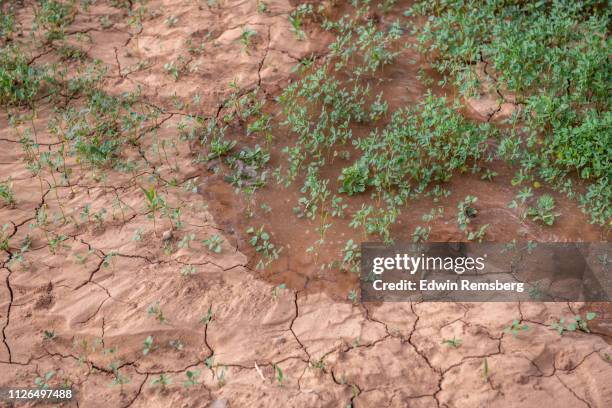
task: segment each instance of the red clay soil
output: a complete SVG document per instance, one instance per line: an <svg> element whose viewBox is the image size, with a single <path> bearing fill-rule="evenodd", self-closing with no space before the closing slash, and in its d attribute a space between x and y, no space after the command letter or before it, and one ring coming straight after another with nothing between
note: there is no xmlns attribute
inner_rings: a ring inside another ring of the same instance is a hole
<svg viewBox="0 0 612 408"><path fill-rule="evenodd" d="M315 223L294 217L292 210L300 191L271 184L254 195L256 204L267 203L273 212L257 211L252 219L244 215L248 203L217 175L195 162L187 143L178 144L171 154L179 169L173 169L153 151L162 140L176 141L177 125L189 112L209 117L221 114L220 106L230 93L228 84L234 80L243 90L259 86L270 101L293 75L291 69L301 58L324 55L332 35L308 25L305 40L297 41L287 17L294 7L288 0L269 1L267 12L258 14L256 1L222 1L218 7L208 7L204 1L149 1L141 31L127 25L127 11L100 2L77 15L67 38L110 69L104 87L112 95L141 87L144 100L162 110L155 137L140 138L136 146L126 145L121 155L142 162L138 177L108 169L106 180L95 180L75 162L67 163L73 170L71 185L52 189L51 175L43 172L42 183L27 170L19 135L34 125L41 150L53 151L58 141L46 128L53 106L41 107L32 121L10 126L6 112L0 115L0 180L12 179L17 204L0 206L0 225L7 224L11 247L0 254L0 387L34 387L35 379L53 371L50 387L70 383L77 392L76 400L60 406L103 407L407 407L580 407L603 408L612 406L610 327L605 325L606 305L587 306L577 303L419 303L352 304L346 294L359 283L354 274L320 268L320 264L337 258L346 240L363 238L345 222L337 222L327 238L330 243L316 259L305 251L316 240ZM452 241L462 239L456 224L456 202L471 192L479 195L477 223L491 223L489 239L503 242L518 238L546 241L605 241L604 232L589 224L574 202L555 194L561 216L552 228L544 228L521 218L506 205L517 193L509 182L513 171L498 162L495 183L470 176L455 177L449 185L452 199L439 205L446 211L435 223L430 241ZM140 187L155 173L163 180L177 179L159 189L173 207L181 206L184 226L164 242L161 233L172 229L169 219L158 220L155 231L145 209ZM416 101L426 89L415 77L418 66L400 63L384 69L388 81L381 85L394 105ZM284 249L281 258L266 271L258 271L244 229L264 224ZM548 327L553 320L593 309L600 315L593 323L595 334L576 332L559 335ZM511 112L512 105L501 105L485 91L481 100L467 101L466 113L475 120L500 120ZM403 214L393 234L406 240L433 203L422 199ZM51 219L62 210L76 219L87 202L94 213L105 207L109 214L102 226L87 220L60 226ZM176 82L163 67L181 56L188 67ZM16 14L26 37L32 20L32 5L28 1ZM198 241L218 233L223 240L221 253L210 252ZM32 245L23 262L8 262L27 235ZM291 137L278 130L271 163L279 164L281 148ZM530 327L515 338L503 330L515 318ZM239 40L244 26L258 32L247 53ZM53 49L32 49L40 64L58 60ZM32 227L41 208L50 218L46 228ZM192 57L186 50L187 41L204 44L204 51ZM167 321L161 323L147 311L157 302ZM199 383L186 388L187 372L200 372ZM58 248L50 248L49 237L62 234L67 238ZM193 233L197 239L188 247L179 248L178 242ZM253 141L236 129L234 135L244 146ZM449 347L443 339L462 338L460 347ZM162 373L172 381L166 386L154 385ZM360 208L363 198L349 200L349 209ZM154 340L149 353L142 353L148 335ZM100 27L103 15L114 23L109 29ZM117 196L123 203L121 212L112 208ZM182 276L181 269L194 266L192 276ZM173 27L165 22L171 14L178 19ZM173 98L185 101L183 107L174 107ZM191 102L197 94L202 98L199 106ZM45 339L45 331L55 335Z"/></svg>

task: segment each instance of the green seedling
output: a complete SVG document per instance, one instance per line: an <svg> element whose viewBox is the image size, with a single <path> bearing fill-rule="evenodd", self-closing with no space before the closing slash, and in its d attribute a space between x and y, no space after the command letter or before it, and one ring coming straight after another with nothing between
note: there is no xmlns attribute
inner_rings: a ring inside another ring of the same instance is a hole
<svg viewBox="0 0 612 408"><path fill-rule="evenodd" d="M13 184L10 178L8 182L0 183L0 198L6 205L11 207L15 205L15 194L13 188Z"/></svg>
<svg viewBox="0 0 612 408"><path fill-rule="evenodd" d="M192 386L199 384L198 380L201 374L200 370L189 371L189 369L186 373L187 380L183 383L184 387L188 389Z"/></svg>
<svg viewBox="0 0 612 408"><path fill-rule="evenodd" d="M326 357L322 357L319 359L311 362L311 367L316 370L320 372L325 372L326 366L324 359Z"/></svg>
<svg viewBox="0 0 612 408"><path fill-rule="evenodd" d="M50 387L49 382L55 375L55 371L47 371L43 377L36 377L34 383L39 389L47 389Z"/></svg>
<svg viewBox="0 0 612 408"><path fill-rule="evenodd" d="M257 12L261 14L262 14L268 11L268 7L266 3L260 0L257 0Z"/></svg>
<svg viewBox="0 0 612 408"><path fill-rule="evenodd" d="M359 302L359 299L357 291L354 289L353 289L349 291L347 298L355 305Z"/></svg>
<svg viewBox="0 0 612 408"><path fill-rule="evenodd" d="M180 351L183 350L184 347L183 343L179 340L170 340L168 344L170 347L176 351Z"/></svg>
<svg viewBox="0 0 612 408"><path fill-rule="evenodd" d="M339 180L342 184L338 192L346 193L350 196L356 194L365 192L367 186L369 182L369 170L367 166L363 165L358 165L342 169L342 174L340 175Z"/></svg>
<svg viewBox="0 0 612 408"><path fill-rule="evenodd" d="M113 22L108 15L104 15L99 18L100 24L103 29L108 29L112 28L114 24Z"/></svg>
<svg viewBox="0 0 612 408"><path fill-rule="evenodd" d="M444 339L441 344L445 344L450 347L454 348L458 348L462 343L462 339L453 337L452 339Z"/></svg>
<svg viewBox="0 0 612 408"><path fill-rule="evenodd" d="M139 227L135 230L133 235L132 237L132 241L138 242L142 241L142 239L143 229Z"/></svg>
<svg viewBox="0 0 612 408"><path fill-rule="evenodd" d="M342 263L342 269L352 272L357 273L359 272L361 255L359 246L351 239L346 242L345 246L342 251L343 256Z"/></svg>
<svg viewBox="0 0 612 408"><path fill-rule="evenodd" d="M191 248L191 241L192 243L195 239L195 234L187 234L189 235L185 235L177 244L179 248Z"/></svg>
<svg viewBox="0 0 612 408"><path fill-rule="evenodd" d="M47 242L49 247L50 253L55 254L62 249L68 249L71 247L63 242L68 241L68 237L62 234L58 235L54 234L50 234L48 237L48 241Z"/></svg>
<svg viewBox="0 0 612 408"><path fill-rule="evenodd" d="M144 356L148 355L154 348L153 343L153 337L150 335L144 340L143 345L143 350L142 352Z"/></svg>
<svg viewBox="0 0 612 408"><path fill-rule="evenodd" d="M275 364L274 366L275 374L275 378L279 385L282 385L284 380L286 379L280 366Z"/></svg>
<svg viewBox="0 0 612 408"><path fill-rule="evenodd" d="M540 221L546 225L551 226L555 220L560 214L554 212L555 207L555 203L554 199L551 195L545 194L539 198L535 207L528 207L527 214L535 221Z"/></svg>
<svg viewBox="0 0 612 408"><path fill-rule="evenodd" d="M206 315L203 316L200 321L201 321L202 324L207 325L211 322L214 316L213 314L212 307L213 306L209 306Z"/></svg>
<svg viewBox="0 0 612 408"><path fill-rule="evenodd" d="M158 194L157 190L153 186L146 190L141 187L142 192L143 191L146 201L145 203L147 208L150 213L148 217L153 220L154 226L154 233L157 237L156 222L156 213L165 208L166 204L164 198Z"/></svg>
<svg viewBox="0 0 612 408"><path fill-rule="evenodd" d="M334 196L332 199L331 203L332 209L331 214L333 217L344 218L346 209L348 208L348 205L343 203L343 198L341 197Z"/></svg>
<svg viewBox="0 0 612 408"><path fill-rule="evenodd" d="M467 231L468 226L473 218L478 214L478 210L472 205L477 202L478 198L474 196L470 196L468 195L457 206L458 210L457 222L461 231Z"/></svg>
<svg viewBox="0 0 612 408"><path fill-rule="evenodd" d="M44 330L43 335L43 340L53 340L56 338L56 334L54 331L50 330Z"/></svg>
<svg viewBox="0 0 612 408"><path fill-rule="evenodd" d="M172 384L173 380L167 375L163 373L156 378L152 379L151 384L153 386L160 386L163 388L165 388L171 384Z"/></svg>
<svg viewBox="0 0 612 408"><path fill-rule="evenodd" d="M273 288L272 291L272 296L273 300L276 300L282 290L286 289L286 284L282 283Z"/></svg>
<svg viewBox="0 0 612 408"><path fill-rule="evenodd" d="M514 319L510 325L504 328L504 332L507 333L511 333L514 338L517 338L519 333L522 331L527 331L529 326L525 324L521 324L518 320Z"/></svg>
<svg viewBox="0 0 612 408"><path fill-rule="evenodd" d="M186 277L192 276L198 273L196 266L192 265L186 265L182 267L180 271L181 276Z"/></svg>
<svg viewBox="0 0 612 408"><path fill-rule="evenodd" d="M425 227L419 226L418 225L412 235L412 239L414 243L426 242L428 239L431 232L431 226Z"/></svg>
<svg viewBox="0 0 612 408"><path fill-rule="evenodd" d="M483 363L483 374L484 382L487 383L489 382L489 367L487 358L485 356Z"/></svg>
<svg viewBox="0 0 612 408"><path fill-rule="evenodd" d="M219 387L223 387L226 383L227 366L223 366L219 371L219 367L217 365L217 369L215 371L217 379L217 382Z"/></svg>
<svg viewBox="0 0 612 408"><path fill-rule="evenodd" d="M279 257L282 248L277 248L270 240L270 235L264 230L264 226L261 226L257 231L254 227L249 227L246 232L251 236L249 242L256 252L262 256L257 265L257 269L263 269Z"/></svg>
<svg viewBox="0 0 612 408"><path fill-rule="evenodd" d="M174 15L170 15L165 21L166 25L169 27L174 27L178 22L178 17Z"/></svg>
<svg viewBox="0 0 612 408"><path fill-rule="evenodd" d="M240 41L243 46L244 50L247 51L251 44L252 40L252 38L256 36L257 34L258 33L254 30L247 27L244 27L240 36Z"/></svg>
<svg viewBox="0 0 612 408"><path fill-rule="evenodd" d="M587 312L585 317L583 318L579 315L575 316L572 321L568 322L562 317L558 322L554 320L550 327L550 328L555 330L562 336L565 331L570 332L581 331L586 333L590 333L590 330L588 326L588 322L596 318L597 314L593 312Z"/></svg>
<svg viewBox="0 0 612 408"><path fill-rule="evenodd" d="M220 236L219 234L215 234L210 237L202 241L202 242L208 249L208 250L218 254L222 252L222 246L223 240Z"/></svg>
<svg viewBox="0 0 612 408"><path fill-rule="evenodd" d="M147 312L148 316L154 316L157 321L162 324L166 323L168 322L163 313L160 306L160 302L156 301L148 307Z"/></svg>

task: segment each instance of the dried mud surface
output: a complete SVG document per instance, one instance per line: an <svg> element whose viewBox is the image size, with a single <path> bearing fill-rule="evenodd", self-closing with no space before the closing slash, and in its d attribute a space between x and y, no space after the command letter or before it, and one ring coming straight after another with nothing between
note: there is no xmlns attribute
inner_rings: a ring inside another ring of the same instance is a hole
<svg viewBox="0 0 612 408"><path fill-rule="evenodd" d="M221 179L194 163L188 146L178 146L179 177L149 152L153 142L143 137L137 146L126 146L124 154L147 162L141 176L177 177L177 188L167 187L163 191L172 205L182 204L185 228L174 233L173 241L192 233L202 238L218 233L224 238L222 254L211 254L198 243L167 255L142 206L142 193L134 177L111 171L105 183L74 173L72 185L51 191L50 182L41 186L25 167L20 141L4 113L0 114L0 175L12 177L18 205L0 207L0 224L9 223L11 242L19 242L29 233L33 244L23 264L8 264L11 251L0 253L0 386L33 386L35 378L55 370L54 384L67 378L78 391L78 399L63 406L110 407L380 407L607 407L612 406L610 327L605 325L610 313L605 305L596 306L600 319L592 324L597 334L571 333L561 336L548 327L552 320L587 310L579 303L421 303L351 304L345 295L356 283L355 276L338 272L324 275L305 252L313 226L289 217L296 192L273 187L257 194L274 209L274 216L258 215L255 221L274 225L275 240L289 244L278 264L268 272L254 271L251 254L240 231L247 224L242 215L244 204ZM201 94L203 115L218 116L232 80L247 90L260 85L271 100L291 75L291 69L301 58L324 55L330 34L308 26L306 41L297 41L286 18L296 4L281 0L268 2L269 12L257 14L255 1L223 1L218 9L199 5L206 2L154 0L147 7L160 13L146 18L138 34L126 24L127 13L99 2L70 25L70 36L88 32L92 40L86 52L110 68L105 88L112 93L141 88L146 100L165 112L156 125L159 138L171 137L179 120L186 114L169 102L174 95L188 101ZM558 198L563 216L554 228L545 231L516 217L504 206L514 194L501 167L499 184L467 179L453 181L452 191L478 191L482 199L482 222L495 224L491 231L499 242L519 235L542 240L600 240L604 238L568 200ZM54 232L66 235L65 247L53 254L42 231L29 229L37 210L45 205L48 213L58 212L58 199L75 215L88 202L94 211L110 207L118 195L130 210L107 221L101 229L91 225L57 227ZM391 69L389 89L398 104L418 97L425 88L412 78L417 68L399 65ZM205 51L188 63L198 68L175 81L163 71L163 65L182 55L188 38L206 39ZM487 97L467 105L476 119L491 120L509 114L511 104ZM52 106L46 106L34 121L42 149L52 149L57 140L45 131ZM461 236L452 220L452 204L430 239L453 240ZM259 33L248 54L237 41L245 24ZM502 330L515 318L529 325L528 333L515 338ZM158 300L168 322L162 325L147 314L147 307ZM114 377L111 361L121 361L116 368L130 381L122 386L111 385ZM408 225L423 214L429 203L415 204L416 210L401 220ZM201 370L200 384L184 389L187 371ZM339 245L355 233L340 224L333 234ZM154 387L150 383L163 372L174 380L168 387ZM33 18L26 4L17 18L25 28ZM178 271L186 265L196 265L198 272L187 280ZM157 348L143 356L143 342L151 334ZM464 340L459 348L449 348L441 340L456 337ZM98 19L108 14L115 26L102 30ZM198 191L184 191L183 184L197 179ZM53 61L53 54L39 49L39 61ZM172 28L163 22L172 13L180 21ZM281 367L285 379L279 386L274 366ZM54 340L43 340L45 329L56 332ZM142 241L131 240L138 228L144 230ZM482 364L487 359L489 381L484 381ZM214 314L212 321L201 323L210 307ZM184 345L179 351L168 344L177 339ZM214 356L215 367L207 368L204 361ZM172 228L166 219L156 230ZM287 288L274 292L278 283L287 283ZM87 254L82 263L74 260Z"/></svg>

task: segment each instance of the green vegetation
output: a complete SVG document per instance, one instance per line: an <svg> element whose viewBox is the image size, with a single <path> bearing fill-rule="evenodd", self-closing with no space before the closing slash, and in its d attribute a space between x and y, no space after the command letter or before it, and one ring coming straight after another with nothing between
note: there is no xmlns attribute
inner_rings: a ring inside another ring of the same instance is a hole
<svg viewBox="0 0 612 408"><path fill-rule="evenodd" d="M165 316L160 306L160 302L156 301L149 306L147 310L147 314L150 316L154 316L157 321L161 324L169 323Z"/></svg>
<svg viewBox="0 0 612 408"><path fill-rule="evenodd" d="M47 72L44 68L38 68L30 65L28 58L17 45L9 44L0 48L0 105L5 106L31 105L45 83L48 79Z"/></svg>
<svg viewBox="0 0 612 408"><path fill-rule="evenodd" d="M34 382L37 388L42 389L47 389L50 387L49 382L55 375L55 371L49 371L45 373L43 377L37 377Z"/></svg>
<svg viewBox="0 0 612 408"><path fill-rule="evenodd" d="M131 45L115 55L118 73L111 73L81 44L89 34L69 25L93 2L41 0L35 2L32 28L23 29L10 11L0 15L0 105L10 141L21 147L35 189L41 189L34 213L20 225L7 223L0 230L0 250L7 253L6 268L17 260L25 269L24 255L44 247L59 258L65 254L90 271L85 284L102 286L101 268L116 268L119 258L135 258L149 266L171 267L187 296L199 293L208 282L203 272L216 260L172 259L173 254L187 257L200 249L215 259L241 248L244 237L213 233L198 237L196 228L213 228L203 206L197 207L189 196L211 187L194 176L214 172L246 200L244 216L251 226L245 232L259 270L279 259L283 249L274 230L252 217L278 217L277 193L260 201L271 181L299 192L291 206L307 227L303 233L314 241L306 250L317 264L326 244L338 258L320 266L358 274L361 255L357 239L393 242L401 214L425 215L407 231L416 244L438 236L434 221L442 219L460 239L479 242L492 237L490 226L479 221L486 216L486 193L450 191L458 176L482 183L499 182L504 164L513 171L510 209L521 219L557 228L563 194L576 201L595 223L609 229L612 216L610 177L611 148L609 11L601 1L438 0L418 2L400 18L389 16L399 6L395 0L354 0L348 14L332 22L322 6L302 4L288 15L291 34L304 41L316 23L336 37L326 54L301 59L289 84L276 95L261 87L266 55L272 49L269 43L260 61L258 81L245 85L233 80L223 101L208 101L208 91L183 100L180 95L162 96L170 87L161 87L151 99L128 74L143 69L160 70L177 82L198 69L193 61L208 58L209 47L218 47L212 31L185 41L186 53L159 64L139 59L138 35L146 23L159 17L159 10L145 8L146 1L115 0L110 3L125 10L107 15L92 14L105 29L124 24L117 17L127 16ZM410 46L424 54L438 74L418 76L426 91L412 104L383 93L391 65L407 57ZM135 229L131 244L143 253L95 248L87 241L115 222L138 217L147 217L153 226ZM493 115L483 124L466 116L464 103L481 95L491 82L500 102L511 105L514 113L501 124ZM151 335L135 344L141 359L168 348L173 355L187 354L189 347L177 339L156 343ZM20 175L15 187L10 176L0 181L0 205L17 208L29 193L20 190L25 178ZM551 323L560 336L570 332L590 333L589 323L597 316L591 312ZM263 52L266 35L240 24L235 45L248 54L256 44ZM226 305L216 304L200 311L204 343L208 346L207 331L228 312ZM123 373L136 363L121 363L109 347L112 360L105 371L120 388L131 380ZM295 295L296 318L298 303L295 291L283 283L270 287L271 298L280 307ZM216 364L212 350L205 363L220 387L227 383L227 366ZM169 324L157 300L147 308L150 323ZM65 333L43 330L44 346L62 347ZM157 369L143 380L163 389L173 380ZM516 338L529 327L516 319L503 330ZM358 306L361 292L345 286L341 298ZM269 361L275 382L283 386L288 380L279 365ZM185 389L199 384L201 372L186 369ZM354 231L329 239L335 223L348 224ZM261 20L276 12L261 0L255 4ZM47 388L55 373L51 371L35 379L37 387ZM190 151L190 174L180 171L180 155ZM330 374L322 357L309 363L318 373ZM185 22L172 14L159 24L172 28ZM443 339L441 347L460 348L462 338ZM86 343L78 362L94 366ZM161 246L151 239L165 223ZM119 89L134 84L133 93L108 89L111 82ZM93 206L80 199L79 190L91 195ZM489 382L489 362L484 358L483 377ZM208 4L216 14L224 5L210 0ZM16 232L31 221L27 235ZM133 68L119 66L138 58ZM529 295L542 297L537 285ZM140 199L140 211L128 205ZM121 172L121 186L111 182ZM600 256L600 263L608 265L607 255ZM362 391L352 384L354 398ZM358 337L351 347L362 347Z"/></svg>
<svg viewBox="0 0 612 408"><path fill-rule="evenodd" d="M5 204L9 206L13 206L15 203L15 194L13 188L13 184L11 180L10 179L6 182L0 182L0 198Z"/></svg>
<svg viewBox="0 0 612 408"><path fill-rule="evenodd" d="M418 2L407 14L429 16L426 24L413 30L418 35L420 52L436 56L431 63L444 76L443 83L451 83L466 97L478 95L482 85L477 71L482 64L504 101L515 103L517 110L509 121L510 129L503 131L497 155L518 167L514 182L518 185L534 180L541 180L572 197L578 197L582 207L591 215L592 222L604 225L612 218L611 158L612 154L612 115L609 110L612 101L609 90L611 41L607 36L611 10L605 1L570 1L528 2L493 0L485 2L447 1ZM580 179L587 187L583 194L578 187Z"/></svg>
<svg viewBox="0 0 612 408"><path fill-rule="evenodd" d="M529 326L525 324L520 324L519 320L514 319L510 325L504 328L504 333L512 334L513 338L517 338L520 332L523 331L527 331L529 328Z"/></svg>
<svg viewBox="0 0 612 408"><path fill-rule="evenodd" d="M553 321L549 328L556 330L561 336L565 332L571 332L580 331L590 333L590 330L588 326L588 322L596 318L597 314L593 312L587 312L584 318L579 315L574 316L572 321L568 322L563 318L559 319L559 321Z"/></svg>
<svg viewBox="0 0 612 408"><path fill-rule="evenodd" d="M444 339L441 344L445 344L450 347L454 348L458 348L462 343L462 339L454 337L451 339Z"/></svg>
<svg viewBox="0 0 612 408"><path fill-rule="evenodd" d="M143 350L142 352L144 356L148 355L153 349L154 348L153 343L153 337L149 335L145 340L143 343Z"/></svg>
<svg viewBox="0 0 612 408"><path fill-rule="evenodd" d="M187 380L185 380L183 384L185 388L191 388L189 387L199 384L198 380L201 374L200 370L189 371L189 369L186 373Z"/></svg>
<svg viewBox="0 0 612 408"><path fill-rule="evenodd" d="M257 264L257 269L262 269L278 258L282 248L278 248L271 242L269 233L264 230L264 226L261 226L258 230L253 227L248 228L246 232L250 235L249 242L256 252L261 255L261 257Z"/></svg>
<svg viewBox="0 0 612 408"><path fill-rule="evenodd" d="M547 194L540 196L537 202L535 207L528 208L527 213L534 221L540 221L547 225L552 225L556 217L560 215L559 213L554 213L555 206L555 202L553 197Z"/></svg>

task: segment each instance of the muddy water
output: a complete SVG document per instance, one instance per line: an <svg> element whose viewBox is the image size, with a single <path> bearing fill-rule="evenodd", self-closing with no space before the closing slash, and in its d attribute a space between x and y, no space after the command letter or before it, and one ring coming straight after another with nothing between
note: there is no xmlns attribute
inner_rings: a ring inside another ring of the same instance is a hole
<svg viewBox="0 0 612 408"><path fill-rule="evenodd" d="M342 195L348 207L344 218L333 218L327 221L334 224L326 233L324 244L320 248L314 243L320 238L316 230L320 222L297 218L293 210L297 205L303 180L297 179L288 189L270 180L268 185L255 194L250 205L242 194L236 194L233 187L223 181L221 175L207 176L200 190L209 203L216 220L233 238L238 250L250 256L253 273L274 284L285 284L294 290L313 291L324 291L335 299L346 299L348 292L358 286L358 278L355 274L335 268L323 268L327 264L342 259L342 250L349 239L357 243L368 240L380 240L376 237L365 237L361 231L349 227L350 215L364 205L373 204L369 192L353 197ZM501 161L494 161L486 166L499 174L491 181L481 180L479 174L455 174L451 181L441 187L451 191L450 196L437 201L427 197L411 202L403 208L396 224L392 228L392 238L397 241L410 241L416 226L431 227L430 241L465 241L465 236L457 226L457 204L469 194L479 197L476 206L478 213L471 224L475 229L485 224L490 224L486 237L486 241L507 242L514 240L557 241L604 241L608 238L603 230L588 223L588 219L573 202L561 195L542 188L537 193L551 193L554 197L561 215L552 227L543 227L519 216L519 212L507 207L519 191L510 184L514 170ZM404 50L394 64L386 67L374 83L372 95L383 92L391 112L400 107L417 103L423 99L429 87L435 95L455 96L446 88L442 89L437 84L440 78L414 50ZM254 270L258 259L248 242L245 230L251 226L258 228L263 225L271 235L273 243L283 248L280 258L264 271ZM293 139L283 128L275 128L275 141L271 149L271 169L285 163L281 148L292 144ZM330 189L335 193L338 187L337 180L340 170L349 163L337 157L327 168L322 176L330 179ZM421 219L434 208L441 214L428 224ZM424 70L433 81L427 86L417 79L420 70ZM471 120L483 120L483 116L466 108L463 113ZM354 135L366 134L372 129L354 128ZM260 141L253 140L243 143L251 146ZM247 209L253 210L253 217L247 217ZM269 206L271 211L262 210L261 204ZM306 250L313 246L317 249L312 254Z"/></svg>

